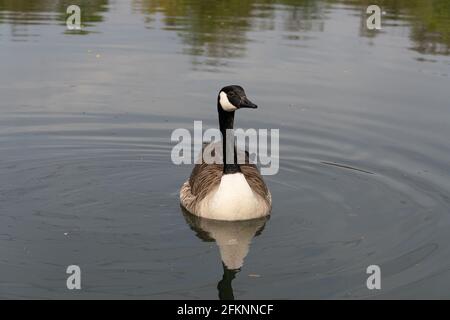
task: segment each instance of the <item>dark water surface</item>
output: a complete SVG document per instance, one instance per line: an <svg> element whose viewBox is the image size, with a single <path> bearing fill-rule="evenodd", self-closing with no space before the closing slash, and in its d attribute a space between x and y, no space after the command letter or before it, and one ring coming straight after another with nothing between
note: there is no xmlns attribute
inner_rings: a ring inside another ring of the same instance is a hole
<svg viewBox="0 0 450 320"><path fill-rule="evenodd" d="M221 298L449 298L450 292L450 2L445 0L378 1L384 12L381 31L367 31L365 25L367 1L289 1L161 1L145 0L117 1L81 1L84 31L72 32L65 30L65 9L71 1L45 0L0 0L0 298L148 298L152 299ZM171 164L171 131L177 128L193 129L193 120L204 120L204 127L217 127L216 94L223 85L240 83L260 109L236 113L237 128L280 128L280 172L265 178L275 200L271 219L240 223L223 223L199 220L182 213L178 199L179 188L189 174L192 167ZM67 291L65 269L74 263L82 268L82 291ZM366 287L366 266L378 264L382 271L382 290L369 291ZM239 272L229 270L243 265Z"/></svg>

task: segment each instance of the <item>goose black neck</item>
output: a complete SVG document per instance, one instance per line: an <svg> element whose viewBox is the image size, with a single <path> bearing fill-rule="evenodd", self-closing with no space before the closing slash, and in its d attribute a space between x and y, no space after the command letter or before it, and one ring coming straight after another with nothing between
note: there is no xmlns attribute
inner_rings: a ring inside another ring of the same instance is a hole
<svg viewBox="0 0 450 320"><path fill-rule="evenodd" d="M234 125L234 111L228 112L223 110L218 102L219 123L222 136L223 162L223 174L231 174L236 173L241 171L239 166L237 162L237 155L235 147L234 134L232 139L227 139L227 130L232 130ZM233 158L227 161L227 155L232 155L230 154L234 154Z"/></svg>

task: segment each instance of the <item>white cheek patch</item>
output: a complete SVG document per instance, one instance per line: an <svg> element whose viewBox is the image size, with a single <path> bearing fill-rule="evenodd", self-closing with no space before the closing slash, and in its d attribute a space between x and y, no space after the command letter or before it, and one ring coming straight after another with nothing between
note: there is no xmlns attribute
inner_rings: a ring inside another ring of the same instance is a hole
<svg viewBox="0 0 450 320"><path fill-rule="evenodd" d="M228 98L226 93L222 91L221 93L220 91L220 104L223 110L230 112L236 110L237 110L237 106L236 108L233 104L232 105Z"/></svg>

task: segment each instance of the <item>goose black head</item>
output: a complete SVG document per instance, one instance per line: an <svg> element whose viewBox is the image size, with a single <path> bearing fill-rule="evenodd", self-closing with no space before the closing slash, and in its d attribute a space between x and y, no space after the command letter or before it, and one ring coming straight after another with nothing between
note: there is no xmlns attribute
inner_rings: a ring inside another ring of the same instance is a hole
<svg viewBox="0 0 450 320"><path fill-rule="evenodd" d="M256 109L257 105L253 103L247 98L244 90L241 86L235 85L231 85L225 87L220 90L218 98L219 105L224 111L231 112L243 108L249 108Z"/></svg>

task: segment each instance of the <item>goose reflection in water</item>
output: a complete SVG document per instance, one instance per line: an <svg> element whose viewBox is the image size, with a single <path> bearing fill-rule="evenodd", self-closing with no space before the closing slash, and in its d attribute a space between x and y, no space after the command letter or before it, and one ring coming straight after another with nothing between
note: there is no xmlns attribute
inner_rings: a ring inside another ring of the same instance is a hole
<svg viewBox="0 0 450 320"><path fill-rule="evenodd" d="M222 300L234 300L234 295L232 286L232 282L236 275L241 269L244 263L245 258L249 252L250 244L253 238L261 234L269 217L269 216L251 220L241 221L223 221L207 219L192 215L184 209L181 208L186 221L195 233L197 237L206 242L216 242L219 249L223 268L223 276L217 286L219 297Z"/></svg>

